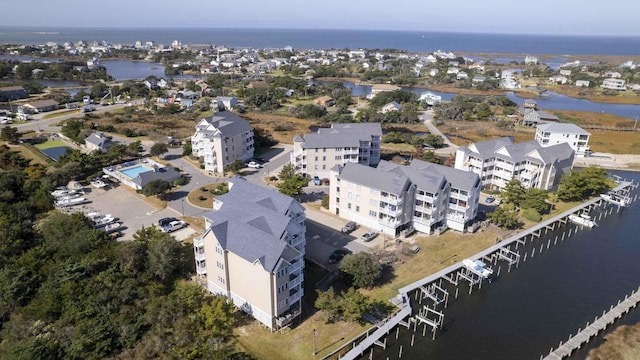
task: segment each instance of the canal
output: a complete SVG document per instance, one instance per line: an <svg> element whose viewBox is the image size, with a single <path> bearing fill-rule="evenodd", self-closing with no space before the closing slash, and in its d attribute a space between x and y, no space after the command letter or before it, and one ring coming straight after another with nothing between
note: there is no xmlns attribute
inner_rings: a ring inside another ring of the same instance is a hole
<svg viewBox="0 0 640 360"><path fill-rule="evenodd" d="M538 359L589 322L640 286L640 239L637 235L640 231L640 202L636 202L629 207L601 219L597 228L581 230L561 241L561 234L577 227L569 224L526 245L528 259L509 273L505 262L497 262L501 267L500 276L495 277L491 283L484 283L482 289L475 287L469 296L467 284L460 283L458 300L451 298L448 308L444 310L445 317L444 326L433 341L427 328L426 336L422 337L422 325L418 325L417 331L400 327L399 338L395 339L395 328L388 337L386 350L374 346L372 359L397 359L402 345L402 359L427 359L450 360L469 359L486 360ZM569 359L584 359L588 350L601 344L603 337L621 324L632 324L640 321L640 309L636 308ZM640 181L640 173L616 172L629 180ZM597 209L590 213L599 218L601 210ZM535 256L531 257L532 247L536 248ZM546 248L548 239L552 240L550 248ZM369 359L369 349L362 358ZM455 291L451 285L448 289L452 295ZM525 252L521 245L519 249L524 257ZM420 306L414 303L414 312ZM415 340L411 347L412 335ZM539 252L542 243L544 250ZM557 235L559 240L553 244ZM412 303L415 296L411 293Z"/></svg>

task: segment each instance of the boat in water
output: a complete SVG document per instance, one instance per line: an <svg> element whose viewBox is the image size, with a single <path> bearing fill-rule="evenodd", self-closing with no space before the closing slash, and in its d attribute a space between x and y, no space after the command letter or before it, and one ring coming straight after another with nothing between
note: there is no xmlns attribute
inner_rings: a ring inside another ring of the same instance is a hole
<svg viewBox="0 0 640 360"><path fill-rule="evenodd" d="M485 263L480 260L476 260L464 259L463 262L464 267L473 273L483 278L487 278L493 274L493 270L486 265Z"/></svg>
<svg viewBox="0 0 640 360"><path fill-rule="evenodd" d="M629 206L631 202L629 198L630 197L618 195L613 193L608 193L606 194L601 194L600 197L610 203L619 206L624 207Z"/></svg>
<svg viewBox="0 0 640 360"><path fill-rule="evenodd" d="M581 213L580 215L572 214L568 217L569 221L582 226L591 227L597 226L597 224L593 221L589 215L585 213Z"/></svg>

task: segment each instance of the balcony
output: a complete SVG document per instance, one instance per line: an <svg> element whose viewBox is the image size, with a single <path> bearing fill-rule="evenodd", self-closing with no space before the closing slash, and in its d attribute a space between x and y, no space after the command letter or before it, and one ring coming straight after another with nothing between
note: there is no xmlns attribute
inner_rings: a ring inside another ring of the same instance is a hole
<svg viewBox="0 0 640 360"><path fill-rule="evenodd" d="M359 154L359 150L358 149L350 150L345 149L344 151L343 149L343 154L346 155L357 155Z"/></svg>
<svg viewBox="0 0 640 360"><path fill-rule="evenodd" d="M394 195L389 194L381 193L381 201L391 205L399 205L403 204L404 200L403 197L401 197Z"/></svg>
<svg viewBox="0 0 640 360"><path fill-rule="evenodd" d="M289 272L291 273L295 273L301 271L304 267L304 261L301 259L299 260L292 261L289 267Z"/></svg>
<svg viewBox="0 0 640 360"><path fill-rule="evenodd" d="M300 285L301 285L303 278L303 276L299 275L291 274L289 280L288 285L289 289L294 289Z"/></svg>
<svg viewBox="0 0 640 360"><path fill-rule="evenodd" d="M204 240L203 236L198 236L193 239L193 243L194 247L201 248L204 246Z"/></svg>
<svg viewBox="0 0 640 360"><path fill-rule="evenodd" d="M379 212L382 213L395 217L402 215L403 211L402 207L397 207L393 208L390 206L382 206L379 208Z"/></svg>
<svg viewBox="0 0 640 360"><path fill-rule="evenodd" d="M201 261L206 259L206 257L204 251L194 251L195 255L195 260L197 261Z"/></svg>
<svg viewBox="0 0 640 360"><path fill-rule="evenodd" d="M419 200L430 203L433 203L435 199L433 196L424 195L420 195L416 194L416 200Z"/></svg>
<svg viewBox="0 0 640 360"><path fill-rule="evenodd" d="M431 214L433 211L433 207L427 207L416 205L415 207L415 211L418 211L425 214Z"/></svg>
<svg viewBox="0 0 640 360"><path fill-rule="evenodd" d="M391 227L396 227L400 225L401 225L401 221L399 219L388 217L384 218L379 218L378 224L379 222L379 224Z"/></svg>
<svg viewBox="0 0 640 360"><path fill-rule="evenodd" d="M206 269L205 263L196 263L196 270L197 274L201 275L205 275L207 274Z"/></svg>

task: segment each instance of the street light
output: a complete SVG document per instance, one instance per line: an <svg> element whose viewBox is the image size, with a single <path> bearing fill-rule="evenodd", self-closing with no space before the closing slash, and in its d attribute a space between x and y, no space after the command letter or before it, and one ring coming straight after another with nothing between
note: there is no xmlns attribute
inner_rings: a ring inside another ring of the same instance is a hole
<svg viewBox="0 0 640 360"><path fill-rule="evenodd" d="M182 217L184 217L184 198L182 198L181 201L181 207L182 213Z"/></svg>
<svg viewBox="0 0 640 360"><path fill-rule="evenodd" d="M316 329L313 329L313 354L311 355L315 356L316 354Z"/></svg>

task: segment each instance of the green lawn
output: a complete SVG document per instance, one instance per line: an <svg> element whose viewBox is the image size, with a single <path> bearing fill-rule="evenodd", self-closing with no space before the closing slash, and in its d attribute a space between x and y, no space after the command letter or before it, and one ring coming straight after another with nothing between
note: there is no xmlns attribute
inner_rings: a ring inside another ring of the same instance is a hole
<svg viewBox="0 0 640 360"><path fill-rule="evenodd" d="M43 143L34 145L37 149L41 150L45 150L50 148L59 147L68 147L65 143L60 140L49 140Z"/></svg>

